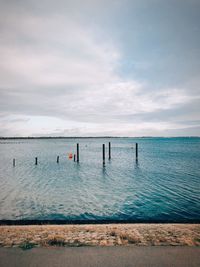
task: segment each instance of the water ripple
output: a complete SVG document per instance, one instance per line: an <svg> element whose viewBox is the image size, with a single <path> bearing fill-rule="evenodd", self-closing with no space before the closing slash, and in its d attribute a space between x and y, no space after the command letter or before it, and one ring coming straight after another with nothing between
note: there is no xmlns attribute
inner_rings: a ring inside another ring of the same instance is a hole
<svg viewBox="0 0 200 267"><path fill-rule="evenodd" d="M52 140L21 140L17 142L1 141L0 146L0 155L2 159L0 163L0 219L44 219L89 220L121 220L150 221L191 221L200 220L200 169L199 165L200 155L200 138L148 138L142 139L120 138L118 139L84 139L76 140L72 139ZM102 143L108 144L108 140L112 142L112 161L106 160L106 166L102 166ZM75 152L76 142L80 142L80 164L68 159L68 152ZM139 142L139 161L135 162L134 147L135 142ZM12 168L12 158L16 158L16 166ZM39 164L34 166L34 159L37 155ZM60 164L56 163L56 156L60 155Z"/></svg>

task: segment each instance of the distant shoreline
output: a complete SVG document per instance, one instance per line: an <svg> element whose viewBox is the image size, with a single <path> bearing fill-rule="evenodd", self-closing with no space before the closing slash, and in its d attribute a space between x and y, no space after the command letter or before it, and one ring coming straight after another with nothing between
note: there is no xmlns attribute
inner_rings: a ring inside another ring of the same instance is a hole
<svg viewBox="0 0 200 267"><path fill-rule="evenodd" d="M87 136L83 137L73 136L68 137L66 136L48 136L42 137L44 136L34 137L29 137L23 136L25 137L0 137L0 140L13 140L26 139L30 140L31 139L106 139L104 138L111 139L111 138L114 139L126 138L129 139L136 139L161 138L171 139L172 138L200 138L200 136L172 136L168 137L162 136L137 136L133 137L121 136L122 137L116 136Z"/></svg>

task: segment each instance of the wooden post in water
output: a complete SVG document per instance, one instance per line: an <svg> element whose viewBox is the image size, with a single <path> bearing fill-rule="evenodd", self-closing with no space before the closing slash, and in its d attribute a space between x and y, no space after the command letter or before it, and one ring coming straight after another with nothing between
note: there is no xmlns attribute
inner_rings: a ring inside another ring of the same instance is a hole
<svg viewBox="0 0 200 267"><path fill-rule="evenodd" d="M136 160L138 160L138 143L136 143Z"/></svg>
<svg viewBox="0 0 200 267"><path fill-rule="evenodd" d="M13 167L15 167L15 159L13 159Z"/></svg>
<svg viewBox="0 0 200 267"><path fill-rule="evenodd" d="M35 158L35 165L39 164L38 163L38 160L36 156Z"/></svg>
<svg viewBox="0 0 200 267"><path fill-rule="evenodd" d="M76 160L76 154L74 154L74 163Z"/></svg>
<svg viewBox="0 0 200 267"><path fill-rule="evenodd" d="M59 163L59 156L57 156L57 163Z"/></svg>
<svg viewBox="0 0 200 267"><path fill-rule="evenodd" d="M102 150L103 162L103 166L105 166L105 144L102 145Z"/></svg>
<svg viewBox="0 0 200 267"><path fill-rule="evenodd" d="M109 142L109 161L111 158L111 142Z"/></svg>
<svg viewBox="0 0 200 267"><path fill-rule="evenodd" d="M79 143L77 143L77 162L79 162Z"/></svg>

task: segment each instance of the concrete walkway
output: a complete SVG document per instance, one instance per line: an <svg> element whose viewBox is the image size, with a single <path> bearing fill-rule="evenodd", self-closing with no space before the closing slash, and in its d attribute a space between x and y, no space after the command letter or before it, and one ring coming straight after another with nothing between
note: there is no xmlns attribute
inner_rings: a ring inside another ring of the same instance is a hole
<svg viewBox="0 0 200 267"><path fill-rule="evenodd" d="M72 248L68 247L62 248L33 248L33 249L24 251L18 248L0 248L0 266L3 267L48 267L59 267L63 266L72 267L132 267L194 267L200 267L200 247L135 247L82 247Z"/></svg>

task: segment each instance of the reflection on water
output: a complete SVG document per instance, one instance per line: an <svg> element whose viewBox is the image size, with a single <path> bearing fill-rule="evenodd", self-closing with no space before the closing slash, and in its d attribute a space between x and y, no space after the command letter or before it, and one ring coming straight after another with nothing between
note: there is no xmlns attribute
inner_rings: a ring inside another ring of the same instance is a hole
<svg viewBox="0 0 200 267"><path fill-rule="evenodd" d="M88 138L79 140L75 139L26 140L5 140L0 142L0 219L56 219L79 220L123 220L146 221L194 221L200 220L199 212L200 208L200 138L122 138L102 139ZM69 154L76 152L76 142L80 143L80 163L74 162L73 158L69 160ZM106 143L106 161L104 167L102 160L102 143ZM108 141L112 142L112 159L108 160ZM135 142L139 143L139 160L135 158ZM35 157L38 157L38 165L35 165ZM14 168L12 158L16 159ZM56 162L59 154L59 163Z"/></svg>

